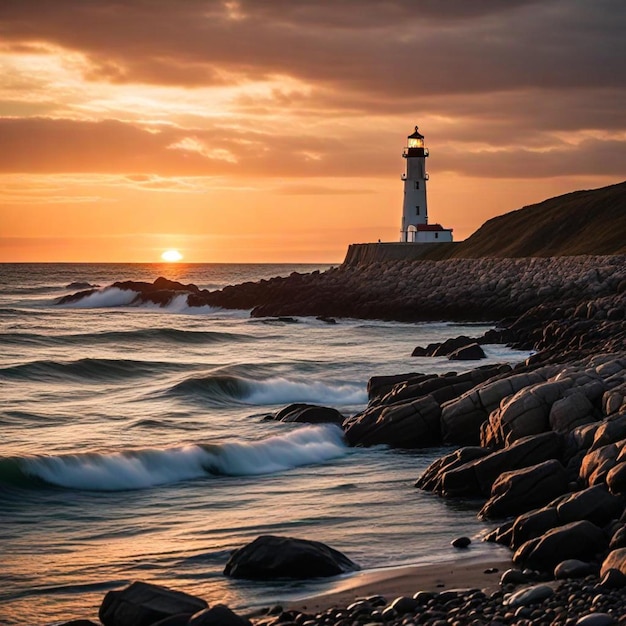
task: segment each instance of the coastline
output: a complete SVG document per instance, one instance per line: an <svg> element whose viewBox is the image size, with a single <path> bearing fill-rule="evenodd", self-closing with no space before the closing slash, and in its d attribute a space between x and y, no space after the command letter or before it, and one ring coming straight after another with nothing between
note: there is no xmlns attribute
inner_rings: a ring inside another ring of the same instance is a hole
<svg viewBox="0 0 626 626"><path fill-rule="evenodd" d="M374 569L359 572L337 581L328 591L284 602L286 608L303 612L318 612L337 607L346 607L360 598L381 595L389 602L400 596L411 596L420 591L437 592L464 589L479 589L489 594L498 590L501 575L513 565L511 558L506 558L504 550L496 554L490 555L484 554L475 556L459 554L445 561Z"/></svg>

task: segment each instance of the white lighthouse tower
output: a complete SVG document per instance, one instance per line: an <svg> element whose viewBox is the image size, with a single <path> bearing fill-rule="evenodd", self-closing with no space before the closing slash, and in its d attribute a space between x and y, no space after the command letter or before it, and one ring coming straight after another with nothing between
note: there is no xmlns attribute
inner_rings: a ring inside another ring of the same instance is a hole
<svg viewBox="0 0 626 626"><path fill-rule="evenodd" d="M445 229L439 224L428 224L426 183L429 177L426 171L426 159L429 155L429 151L424 145L424 136L420 134L416 125L415 132L407 137L407 146L403 151L403 156L406 160L406 171L401 177L404 182L404 195L400 242L425 243L452 242L452 229Z"/></svg>

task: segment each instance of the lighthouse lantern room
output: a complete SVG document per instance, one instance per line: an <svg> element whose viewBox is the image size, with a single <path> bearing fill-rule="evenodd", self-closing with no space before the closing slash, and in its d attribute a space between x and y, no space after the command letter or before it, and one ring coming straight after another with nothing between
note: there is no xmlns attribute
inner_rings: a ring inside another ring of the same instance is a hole
<svg viewBox="0 0 626 626"><path fill-rule="evenodd" d="M426 159L429 155L429 151L424 145L424 137L415 126L415 132L408 136L407 145L403 151L403 156L406 160L406 169L401 178L404 182L404 197L400 242L425 243L452 242L452 229L445 229L439 224L428 224L426 183L429 177L426 171Z"/></svg>

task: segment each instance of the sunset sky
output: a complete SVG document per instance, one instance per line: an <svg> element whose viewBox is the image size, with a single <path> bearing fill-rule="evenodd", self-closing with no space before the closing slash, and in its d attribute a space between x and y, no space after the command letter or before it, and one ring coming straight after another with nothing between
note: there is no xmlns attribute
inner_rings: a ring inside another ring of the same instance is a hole
<svg viewBox="0 0 626 626"><path fill-rule="evenodd" d="M456 241L465 238L490 217L572 190L604 186L626 179L626 8L625 0L215 0L0 0L0 261L157 261L165 248L177 248L189 262L340 262L349 243L399 239L402 198L402 147L417 124L429 149L429 219L453 228Z"/></svg>

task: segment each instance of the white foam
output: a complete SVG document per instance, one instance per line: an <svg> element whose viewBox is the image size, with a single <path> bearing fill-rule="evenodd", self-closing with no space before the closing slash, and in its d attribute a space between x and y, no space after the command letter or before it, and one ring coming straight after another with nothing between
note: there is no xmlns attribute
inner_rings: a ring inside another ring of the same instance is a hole
<svg viewBox="0 0 626 626"><path fill-rule="evenodd" d="M128 306L137 297L138 292L131 290L122 290L116 287L110 287L97 291L86 296L77 301L60 305L69 308L96 308L113 307Z"/></svg>
<svg viewBox="0 0 626 626"><path fill-rule="evenodd" d="M299 428L283 435L270 437L259 441L230 443L218 445L190 445L167 449L151 449L117 452L108 454L90 453L72 455L27 457L20 460L22 471L26 474L40 478L50 484L73 489L100 491L134 490L206 476L207 472L231 476L251 476L278 472L304 465L319 463L345 455L348 449L343 441L341 429L333 424Z"/></svg>
<svg viewBox="0 0 626 626"><path fill-rule="evenodd" d="M274 405L301 402L317 403L342 406L362 404L367 404L367 392L362 384L348 383L333 385L318 381L294 381L279 377L260 381L247 380L246 383L251 391L242 399L245 403L257 405Z"/></svg>
<svg viewBox="0 0 626 626"><path fill-rule="evenodd" d="M22 460L24 472L38 477L51 484L75 489L105 491L132 490L199 477L205 474L203 464L206 460L206 453L201 447L194 445L162 450L152 449L105 454L92 453L71 455L30 457Z"/></svg>
<svg viewBox="0 0 626 626"><path fill-rule="evenodd" d="M344 443L341 429L337 426L329 424L303 427L283 435L271 437L257 442L245 443L224 443L212 456L211 469L221 474L233 476L245 476L267 474L283 471L301 466L320 463L343 456L347 453L348 449Z"/></svg>

